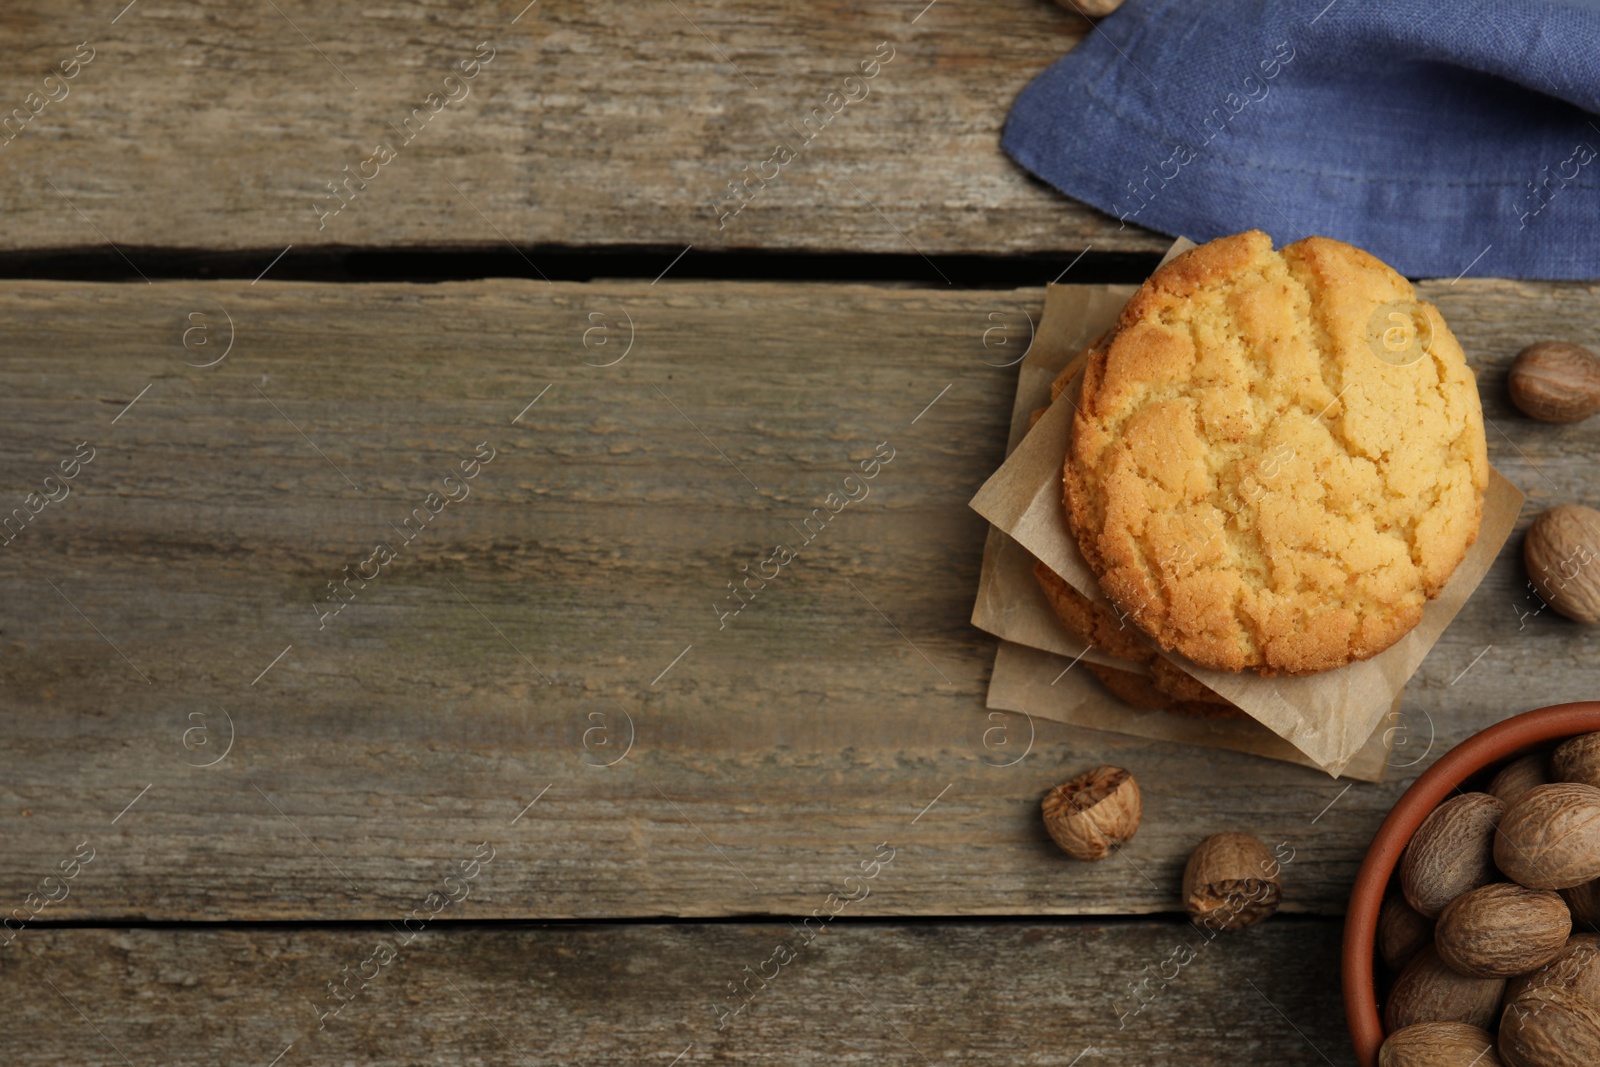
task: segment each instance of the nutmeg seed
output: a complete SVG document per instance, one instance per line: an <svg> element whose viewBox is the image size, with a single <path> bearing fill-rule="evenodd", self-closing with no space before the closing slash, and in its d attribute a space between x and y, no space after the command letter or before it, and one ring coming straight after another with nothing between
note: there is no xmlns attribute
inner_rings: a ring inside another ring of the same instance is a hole
<svg viewBox="0 0 1600 1067"><path fill-rule="evenodd" d="M1524 560L1528 575L1538 595L1557 612L1580 623L1591 624L1600 622L1600 511L1576 504L1562 504L1541 513L1529 528L1524 543Z"/></svg>
<svg viewBox="0 0 1600 1067"><path fill-rule="evenodd" d="M1530 889L1503 881L1480 887L1455 898L1439 917L1434 942L1441 960L1460 973L1476 977L1512 977L1537 969L1563 949L1571 930L1571 917L1564 899L1554 891Z"/></svg>
<svg viewBox="0 0 1600 1067"><path fill-rule="evenodd" d="M1096 19L1109 15L1120 7L1124 0L1057 0L1058 4L1067 10L1089 18Z"/></svg>
<svg viewBox="0 0 1600 1067"><path fill-rule="evenodd" d="M1600 877L1600 788L1580 783L1559 782L1531 788L1504 815L1495 834L1493 860L1505 875L1524 886L1535 889L1568 889Z"/></svg>
<svg viewBox="0 0 1600 1067"><path fill-rule="evenodd" d="M1591 1067L1600 1061L1600 1017L1593 1006L1600 1002L1600 938L1590 934L1575 935L1555 957L1532 974L1518 978L1507 991L1505 1008L1500 1021L1498 1051L1507 1067Z"/></svg>
<svg viewBox="0 0 1600 1067"><path fill-rule="evenodd" d="M1401 888L1408 903L1421 914L1433 919L1459 894L1496 880L1493 855L1495 828L1506 808L1497 798L1485 793L1466 793L1449 799L1428 815L1409 841L1399 865Z"/></svg>
<svg viewBox="0 0 1600 1067"><path fill-rule="evenodd" d="M1525 792L1536 785L1547 784L1550 780L1546 770L1546 756L1542 753L1532 753L1509 763L1496 774L1487 787L1487 792L1499 799L1508 807Z"/></svg>
<svg viewBox="0 0 1600 1067"><path fill-rule="evenodd" d="M1443 962L1433 945L1421 949L1399 976L1384 1007L1383 1017L1386 1030L1392 1033L1410 1025L1427 1022L1461 1022L1486 1029L1493 1025L1505 985L1504 978L1481 978L1461 975Z"/></svg>
<svg viewBox="0 0 1600 1067"><path fill-rule="evenodd" d="M1556 747L1551 757L1551 769L1556 779L1569 782L1577 782L1600 787L1600 733L1591 733L1571 738Z"/></svg>
<svg viewBox="0 0 1600 1067"><path fill-rule="evenodd" d="M1417 1023L1396 1031L1387 1038L1379 1050L1378 1067L1503 1067L1494 1049L1495 1040L1486 1030L1463 1023Z"/></svg>
<svg viewBox="0 0 1600 1067"><path fill-rule="evenodd" d="M1546 341L1528 345L1516 357L1509 373L1508 386L1512 402L1529 417L1551 423L1570 423L1583 420L1600 408L1600 361L1586 348L1571 343Z"/></svg>
<svg viewBox="0 0 1600 1067"><path fill-rule="evenodd" d="M1183 898L1187 912L1201 928L1235 931L1253 925L1276 911L1281 899L1280 865L1262 842L1250 834L1227 832L1210 835L1193 850L1186 864L1182 884Z"/></svg>
<svg viewBox="0 0 1600 1067"><path fill-rule="evenodd" d="M1098 861L1109 855L1112 848L1120 846L1133 837L1142 819L1142 801L1138 786L1130 772L1112 766L1100 766L1056 787L1044 796L1041 807L1046 830L1057 845L1070 855L1086 861Z"/></svg>
<svg viewBox="0 0 1600 1067"><path fill-rule="evenodd" d="M1425 945L1430 943L1434 936L1434 922L1409 906L1402 895L1393 892L1384 902L1380 910L1377 929L1377 946L1384 963L1393 970L1398 971Z"/></svg>
<svg viewBox="0 0 1600 1067"><path fill-rule="evenodd" d="M1559 891L1567 904L1574 922L1583 927L1590 929L1600 928L1600 881L1590 881L1578 886Z"/></svg>

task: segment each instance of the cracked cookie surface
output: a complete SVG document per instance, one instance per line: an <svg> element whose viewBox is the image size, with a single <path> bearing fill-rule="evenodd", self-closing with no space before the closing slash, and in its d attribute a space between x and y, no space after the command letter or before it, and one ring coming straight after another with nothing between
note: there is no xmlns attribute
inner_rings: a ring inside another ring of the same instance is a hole
<svg viewBox="0 0 1600 1067"><path fill-rule="evenodd" d="M1411 284L1379 260L1345 243L1313 236L1274 252L1267 234L1252 230L1195 248L1158 270L1125 307L1114 334L1089 352L1064 470L1064 498L1072 531L1107 596L1161 645L1212 669L1307 675L1381 653L1416 625L1427 600L1437 595L1479 533L1488 468L1477 386L1459 346L1433 305L1417 300Z"/></svg>

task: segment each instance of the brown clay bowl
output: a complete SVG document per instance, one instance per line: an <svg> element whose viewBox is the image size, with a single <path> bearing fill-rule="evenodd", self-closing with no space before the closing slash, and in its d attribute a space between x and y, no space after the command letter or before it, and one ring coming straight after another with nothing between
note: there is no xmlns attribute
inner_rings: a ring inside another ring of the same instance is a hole
<svg viewBox="0 0 1600 1067"><path fill-rule="evenodd" d="M1376 929L1380 907L1401 853L1423 819L1455 790L1469 782L1481 788L1501 765L1528 752L1576 735L1600 731L1600 701L1561 704L1523 713L1496 724L1468 738L1440 758L1403 793L1375 835L1356 878L1347 911L1342 950L1342 980L1347 1023L1358 1061L1364 1067L1377 1067L1378 1052L1384 1037L1377 998L1374 964Z"/></svg>

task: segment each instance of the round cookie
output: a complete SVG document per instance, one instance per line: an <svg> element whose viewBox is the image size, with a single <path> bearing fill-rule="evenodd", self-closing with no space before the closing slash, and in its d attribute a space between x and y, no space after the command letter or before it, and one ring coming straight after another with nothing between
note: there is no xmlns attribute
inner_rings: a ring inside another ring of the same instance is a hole
<svg viewBox="0 0 1600 1067"><path fill-rule="evenodd" d="M1142 663L1155 658L1156 654L1140 631L1127 624L1105 605L1091 600L1079 592L1040 560L1035 560L1033 573L1057 618L1077 640L1114 657Z"/></svg>
<svg viewBox="0 0 1600 1067"><path fill-rule="evenodd" d="M1148 710L1164 710L1171 701L1169 697L1155 688L1148 677L1132 671L1123 670L1084 660L1082 664L1100 683L1122 702L1136 708Z"/></svg>
<svg viewBox="0 0 1600 1067"><path fill-rule="evenodd" d="M1244 719L1248 717L1243 710L1229 703L1218 704L1207 701L1183 700L1169 700L1166 706L1166 710L1181 717L1220 720Z"/></svg>
<svg viewBox="0 0 1600 1067"><path fill-rule="evenodd" d="M1226 709L1237 714L1244 714L1236 706L1216 692L1163 657L1155 656L1148 665L1151 683L1157 690L1180 702L1204 704L1220 709Z"/></svg>
<svg viewBox="0 0 1600 1067"><path fill-rule="evenodd" d="M1064 470L1065 503L1072 531L1107 596L1160 645L1216 670L1303 674L1332 669L1382 652L1416 625L1427 600L1437 595L1477 537L1489 471L1477 387L1459 346L1433 305L1417 300L1411 284L1377 259L1343 242L1313 236L1274 252L1268 235L1252 230L1190 250L1156 271L1123 310L1113 337L1090 352Z"/></svg>
<svg viewBox="0 0 1600 1067"><path fill-rule="evenodd" d="M1244 717L1244 712L1230 704L1219 704L1204 700L1177 699L1154 684L1151 677L1084 660L1083 665L1119 700L1134 707L1149 710L1164 710L1186 718L1231 719Z"/></svg>
<svg viewBox="0 0 1600 1067"><path fill-rule="evenodd" d="M1084 596L1047 566L1036 559L1033 572L1059 621L1078 641L1133 664L1146 664L1149 675L1123 670L1085 660L1082 665L1116 696L1133 707L1169 710L1189 717L1236 718L1244 715L1240 709L1174 665L1158 656L1141 635L1123 624L1107 607Z"/></svg>

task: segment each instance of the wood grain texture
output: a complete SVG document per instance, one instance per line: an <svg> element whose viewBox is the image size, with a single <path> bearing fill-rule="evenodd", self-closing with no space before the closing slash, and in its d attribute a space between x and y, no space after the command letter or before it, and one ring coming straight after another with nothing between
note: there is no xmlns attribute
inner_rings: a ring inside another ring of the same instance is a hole
<svg viewBox="0 0 1600 1067"><path fill-rule="evenodd" d="M9 61L0 81L2 109L18 108L83 41L95 56L0 153L7 186L0 249L121 246L137 264L139 247L263 250L262 266L285 245L442 248L558 245L885 252L1160 251L1169 241L1072 202L1029 176L999 151L1000 128L1017 92L1086 33L1088 23L1045 0L1005 0L979 5L888 0L773 5L742 0L637 3L552 1L485 4L326 5L296 0L261 5L139 3L113 24L99 3L31 0L0 12ZM759 173L748 206L728 221L715 207L747 173ZM462 88L443 81L486 40L495 53ZM863 88L843 85L883 43L892 57ZM805 121L833 92L858 98L837 115ZM800 154L792 163L762 166L781 141ZM429 92L459 98L434 113L423 105ZM338 199L327 188L344 180L356 176Z"/></svg>
<svg viewBox="0 0 1600 1067"><path fill-rule="evenodd" d="M1175 922L896 926L864 924L828 928L803 949L795 931L783 924L438 928L424 931L386 967L367 963L387 929L103 930L30 931L0 961L15 1006L0 1041L14 1063L108 1067L130 1063L303 1065L333 1063L396 1065L749 1062L798 1065L852 1063L1314 1065L1352 1063L1339 998L1337 921L1277 921L1208 942L1194 928ZM352 1000L318 1029L320 1013L329 1010L328 983L342 981L346 967L371 979L351 978ZM719 1030L715 1003L730 1013L738 1004L726 986L748 979L753 998ZM795 948L790 963L769 962L780 942ZM1144 979L1141 1011L1129 986Z"/></svg>
<svg viewBox="0 0 1600 1067"><path fill-rule="evenodd" d="M1339 914L1366 842L1408 779L1466 735L1517 710L1594 695L1598 636L1526 600L1517 538L1408 687L1394 782L1349 786L1298 767L1036 722L1031 750L1011 767L1029 726L1012 720L1012 748L985 750L983 700L994 643L968 625L985 527L965 503L1003 455L1017 349L984 348L984 331L1007 320L1019 345L1043 295L796 284L684 284L655 285L8 284L1 286L0 485L9 509L86 440L96 457L0 554L0 831L7 844L0 899L20 903L85 842L96 857L37 919L383 919L416 906L479 841L498 849L497 876L460 909L468 919L809 914L882 841L897 849L895 889L860 903L862 916L1172 912L1186 853L1207 833L1240 828L1296 850L1285 875L1285 911ZM1429 287L1481 373L1493 460L1540 505L1595 498L1590 479L1598 426L1537 426L1507 408L1503 369L1526 341L1600 333L1597 287L1468 281ZM1124 854L1094 866L1068 862L1046 839L1036 807L1049 786L1099 762L1129 767L1143 785L1145 824ZM480 441L498 450L461 503L449 505L322 629L326 583L365 559ZM744 610L719 630L718 601L884 442L896 456ZM214 347L181 344L195 312ZM228 358L206 369L222 342L227 314L236 336Z"/></svg>

